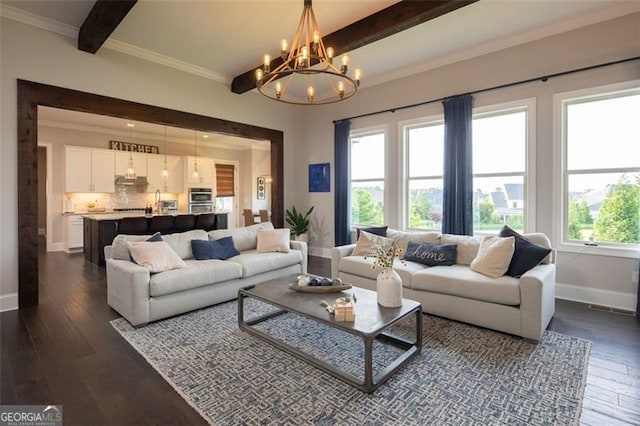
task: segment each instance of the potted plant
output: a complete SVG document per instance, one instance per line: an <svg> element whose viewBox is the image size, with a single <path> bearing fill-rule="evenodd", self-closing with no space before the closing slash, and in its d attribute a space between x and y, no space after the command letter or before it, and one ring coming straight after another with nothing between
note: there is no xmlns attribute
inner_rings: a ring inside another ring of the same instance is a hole
<svg viewBox="0 0 640 426"><path fill-rule="evenodd" d="M291 233L293 237L297 240L308 242L309 217L313 210L315 206L311 206L311 207L304 215L293 206L291 210L286 209L286 221L290 226Z"/></svg>

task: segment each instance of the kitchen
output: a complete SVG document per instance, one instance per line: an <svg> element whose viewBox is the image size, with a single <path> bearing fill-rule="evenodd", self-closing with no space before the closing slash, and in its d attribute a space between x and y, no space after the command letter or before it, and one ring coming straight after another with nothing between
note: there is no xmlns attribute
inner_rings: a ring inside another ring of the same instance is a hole
<svg viewBox="0 0 640 426"><path fill-rule="evenodd" d="M268 142L174 128L147 123L131 122L122 119L44 107L39 107L38 126L39 148L46 152L38 160L46 163L46 179L40 179L44 187L38 209L47 211L38 225L47 242L47 251L82 252L81 234L82 218L86 215L106 217L145 216L145 209L152 208L152 215L174 215L215 211L216 215L225 214L228 227L244 226L238 213L245 208L254 210L269 209L269 190L263 200L258 198L255 182L270 173L270 147ZM132 149L137 151L120 151L112 147Z"/></svg>

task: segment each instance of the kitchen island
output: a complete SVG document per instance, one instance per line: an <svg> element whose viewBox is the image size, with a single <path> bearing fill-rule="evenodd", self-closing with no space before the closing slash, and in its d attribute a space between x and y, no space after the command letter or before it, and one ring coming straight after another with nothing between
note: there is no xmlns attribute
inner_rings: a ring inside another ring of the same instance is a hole
<svg viewBox="0 0 640 426"><path fill-rule="evenodd" d="M86 260L101 266L105 265L104 247L111 244L116 235L126 232L120 232L123 219L136 218L139 225L139 234L152 234L152 221L157 221L159 217L166 228L161 232L165 234L184 231L184 228L174 228L173 221L183 220L190 221L192 217L196 225L201 221L197 218L202 215L201 219L206 219L204 217L212 214L214 218L206 217L207 226L194 226L190 229L200 228L207 231L215 229L226 229L228 225L227 213L195 214L185 215L159 214L148 215L138 212L109 212L107 213L89 214L83 215L84 245L84 255Z"/></svg>

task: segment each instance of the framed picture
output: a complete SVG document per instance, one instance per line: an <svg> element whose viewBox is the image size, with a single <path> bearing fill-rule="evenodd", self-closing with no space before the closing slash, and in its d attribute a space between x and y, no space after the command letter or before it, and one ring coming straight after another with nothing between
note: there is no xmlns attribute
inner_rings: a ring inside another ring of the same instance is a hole
<svg viewBox="0 0 640 426"><path fill-rule="evenodd" d="M323 163L319 164L309 164L309 192L330 192L330 163Z"/></svg>
<svg viewBox="0 0 640 426"><path fill-rule="evenodd" d="M266 197L266 182L264 177L262 176L261 176L257 178L257 199L260 200L264 200Z"/></svg>

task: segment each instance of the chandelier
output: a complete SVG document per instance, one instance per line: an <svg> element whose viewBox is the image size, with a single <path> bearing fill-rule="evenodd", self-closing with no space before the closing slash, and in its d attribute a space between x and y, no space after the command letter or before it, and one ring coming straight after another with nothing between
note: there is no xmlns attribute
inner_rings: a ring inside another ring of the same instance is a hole
<svg viewBox="0 0 640 426"><path fill-rule="evenodd" d="M312 0L304 0L303 12L290 48L286 39L282 39L280 56L283 62L271 71L271 55L264 55L263 66L256 70L257 89L266 97L286 103L302 105L318 105L332 103L348 99L357 92L360 82L361 73L360 69L356 69L352 77L347 74L349 58L346 54L341 57L341 65L339 69L333 65L334 57L334 48L324 46L312 7Z"/></svg>

